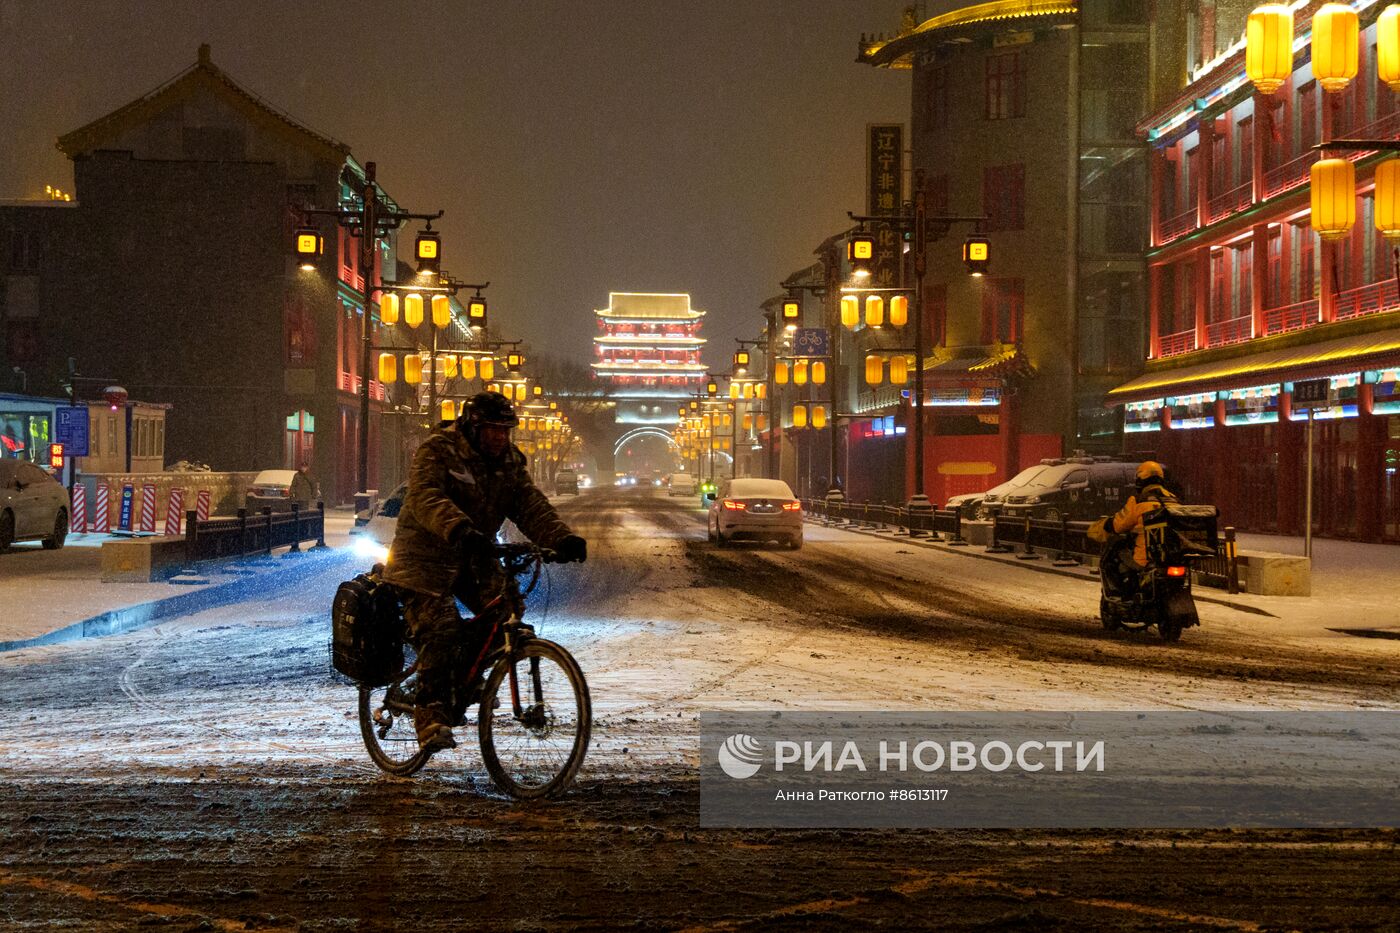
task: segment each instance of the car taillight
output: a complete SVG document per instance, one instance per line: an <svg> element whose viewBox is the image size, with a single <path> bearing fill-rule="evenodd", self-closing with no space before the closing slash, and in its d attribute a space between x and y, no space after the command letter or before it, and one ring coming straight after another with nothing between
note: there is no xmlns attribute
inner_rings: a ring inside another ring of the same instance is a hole
<svg viewBox="0 0 1400 933"><path fill-rule="evenodd" d="M729 510L745 510L747 506L744 502L728 499L722 501L723 508Z"/></svg>
<svg viewBox="0 0 1400 933"><path fill-rule="evenodd" d="M1187 568L1183 566L1169 566L1167 569L1167 575L1170 577L1182 577L1186 575Z"/></svg>
<svg viewBox="0 0 1400 933"><path fill-rule="evenodd" d="M801 511L801 505L800 501L791 501L783 504L783 509L787 511Z"/></svg>

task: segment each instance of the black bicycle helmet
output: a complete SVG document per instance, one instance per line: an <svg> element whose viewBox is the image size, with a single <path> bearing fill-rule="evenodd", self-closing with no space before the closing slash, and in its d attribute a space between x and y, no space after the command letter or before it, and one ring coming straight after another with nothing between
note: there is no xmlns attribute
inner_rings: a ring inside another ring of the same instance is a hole
<svg viewBox="0 0 1400 933"><path fill-rule="evenodd" d="M458 420L459 427L471 442L475 445L477 427L484 424L496 425L512 428L518 425L519 420L510 401L498 392L481 392L469 399L465 405Z"/></svg>

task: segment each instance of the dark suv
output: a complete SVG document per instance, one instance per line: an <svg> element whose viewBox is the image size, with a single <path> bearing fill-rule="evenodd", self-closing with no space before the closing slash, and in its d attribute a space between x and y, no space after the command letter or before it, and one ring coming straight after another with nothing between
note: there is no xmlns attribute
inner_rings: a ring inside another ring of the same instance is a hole
<svg viewBox="0 0 1400 933"><path fill-rule="evenodd" d="M1137 463L1083 457L1066 459L1063 463L1051 466L1036 478L1035 487L1021 490L1020 494L1009 496L1002 502L1001 515L1058 521L1063 518L1073 521L1093 520L1117 512L1134 492Z"/></svg>

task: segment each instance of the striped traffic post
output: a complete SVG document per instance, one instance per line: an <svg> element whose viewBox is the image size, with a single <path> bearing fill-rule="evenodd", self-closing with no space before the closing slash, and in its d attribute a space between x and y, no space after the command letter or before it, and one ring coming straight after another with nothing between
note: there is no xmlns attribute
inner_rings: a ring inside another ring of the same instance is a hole
<svg viewBox="0 0 1400 933"><path fill-rule="evenodd" d="M72 514L70 524L70 531L81 534L87 532L86 490L84 484L78 483L72 488L71 498Z"/></svg>
<svg viewBox="0 0 1400 933"><path fill-rule="evenodd" d="M164 534L168 536L181 534L183 502L183 488L175 487L171 489L167 509Z"/></svg>
<svg viewBox="0 0 1400 933"><path fill-rule="evenodd" d="M140 518L140 531L146 533L154 533L156 529L156 488L154 484L143 484Z"/></svg>
<svg viewBox="0 0 1400 933"><path fill-rule="evenodd" d="M110 530L110 519L109 515L110 501L110 487L105 483L99 482L96 487L96 506L92 530L96 533L107 534Z"/></svg>
<svg viewBox="0 0 1400 933"><path fill-rule="evenodd" d="M196 514L198 521L203 522L209 520L211 495L209 489L198 490L197 499Z"/></svg>

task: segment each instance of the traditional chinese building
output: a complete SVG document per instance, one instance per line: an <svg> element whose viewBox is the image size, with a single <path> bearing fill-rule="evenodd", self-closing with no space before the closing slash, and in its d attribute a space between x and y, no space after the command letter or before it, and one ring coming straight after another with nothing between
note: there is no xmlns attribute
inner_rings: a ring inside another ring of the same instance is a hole
<svg viewBox="0 0 1400 933"><path fill-rule="evenodd" d="M1372 151L1337 152L1355 163L1356 223L1342 240L1322 241L1310 226L1310 168L1319 159L1316 143L1336 137L1400 139L1400 113L1395 92L1377 80L1375 21L1385 5L1355 1L1361 23L1359 75L1340 93L1324 93L1313 76L1308 38L1319 1L1296 7L1293 73L1279 91L1258 95L1246 77L1242 32L1251 4L1201 1L1162 14L1154 29L1159 55L1179 78L1140 126L1151 147L1150 335L1145 374L1113 389L1107 398L1124 414L1127 449L1157 455L1181 479L1190 498L1218 503L1225 522L1242 529L1299 534L1304 512L1306 414L1292 406L1292 386L1303 379L1327 378L1331 399L1316 415L1314 533L1371 540L1400 540L1400 301L1396 294L1395 254L1374 226L1374 170L1384 156Z"/></svg>
<svg viewBox="0 0 1400 933"><path fill-rule="evenodd" d="M1145 297L1144 250L1147 230L1145 147L1134 131L1148 104L1148 12L1153 5L1137 0L1025 0L1015 3L939 3L938 13L920 22L910 13L895 36L862 38L859 62L911 74L910 176L921 177L929 215L984 216L980 229L991 241L991 269L985 277L969 276L959 249L972 224L955 225L929 244L924 290L924 489L935 503L957 493L985 490L1039 460L1079 448L1103 454L1119 450L1119 425L1102 406L1103 394L1140 369ZM898 387L886 384L857 398L854 410L870 420L852 423L849 492L861 495L864 453L884 459L891 444L904 446L906 484L900 502L912 491L912 414ZM870 345L909 346L913 340L891 334ZM913 285L912 256L904 254L903 283Z"/></svg>
<svg viewBox="0 0 1400 933"><path fill-rule="evenodd" d="M626 293L610 292L608 308L595 310L600 334L594 338L598 360L592 364L595 376L606 385L610 396L617 401L616 419L619 424L675 424L678 403L694 396L704 386L708 371L699 356L705 340L699 336L704 311L692 309L689 294Z"/></svg>

